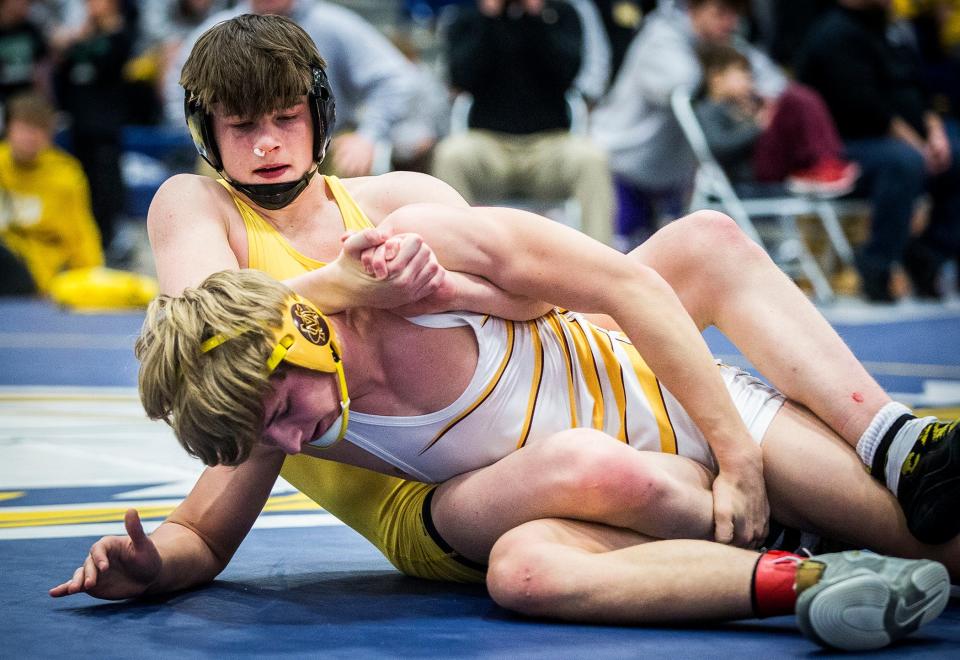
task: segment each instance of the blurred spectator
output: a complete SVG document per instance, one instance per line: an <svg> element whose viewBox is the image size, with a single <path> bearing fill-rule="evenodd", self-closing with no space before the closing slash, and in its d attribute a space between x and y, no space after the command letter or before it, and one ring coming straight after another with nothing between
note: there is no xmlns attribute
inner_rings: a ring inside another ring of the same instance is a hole
<svg viewBox="0 0 960 660"><path fill-rule="evenodd" d="M0 0L0 134L3 134L3 109L7 99L18 93L34 89L49 91L44 64L48 54L47 41L41 29L29 19L31 0Z"/></svg>
<svg viewBox="0 0 960 660"><path fill-rule="evenodd" d="M901 259L919 297L939 297L938 276L942 263L960 254L960 137L956 123L947 123L932 109L919 82L918 73L908 52L887 40L890 0L839 0L839 6L823 16L814 27L800 53L796 69L798 77L819 91L830 109L844 142L847 156L859 164L863 173L857 189L870 198L872 206L871 236L857 257L865 294L873 301L890 301L889 279L893 263ZM932 203L929 224L919 236L910 239L911 222L916 202L927 191Z"/></svg>
<svg viewBox="0 0 960 660"><path fill-rule="evenodd" d="M345 177L371 174L378 144L389 144L391 128L405 117L410 110L417 85L415 69L379 31L352 11L329 2L302 0L249 0L227 10L214 14L183 41L175 63L169 68L164 90L167 121L186 130L183 113L184 92L179 83L179 73L196 39L207 29L219 22L243 13L286 15L296 21L313 39L327 64L327 73L336 101L338 132L333 141L328 162L336 173Z"/></svg>
<svg viewBox="0 0 960 660"><path fill-rule="evenodd" d="M610 43L597 7L592 0L566 0L575 8L579 16L583 40L581 67L573 85L590 105L595 104L606 92L610 79L611 54Z"/></svg>
<svg viewBox="0 0 960 660"><path fill-rule="evenodd" d="M619 206L617 223L618 233L625 237L651 231L660 216L676 217L684 208L696 168L696 161L670 108L670 95L676 87L696 88L702 77L696 50L698 45L708 43L731 43L749 59L758 95L764 98L777 98L787 86L787 79L770 59L735 35L748 0L689 0L684 8L665 2L646 17L607 96L594 112L591 123L592 133L598 143L608 150L616 183Z"/></svg>
<svg viewBox="0 0 960 660"><path fill-rule="evenodd" d="M628 48L639 30L645 14L656 7L656 1L610 0L592 0L599 12L607 35L611 50L610 77L611 81L615 78L622 64Z"/></svg>
<svg viewBox="0 0 960 660"><path fill-rule="evenodd" d="M843 145L829 112L819 95L805 86L792 84L774 102L765 102L756 94L748 59L735 48L726 44L705 44L699 51L704 80L702 96L695 101L694 108L712 153L734 182L786 183L792 192L836 196L851 192L859 170L855 164L841 159Z"/></svg>
<svg viewBox="0 0 960 660"><path fill-rule="evenodd" d="M57 54L55 85L60 105L70 116L70 137L72 149L82 164L89 182L94 215L97 221L104 246L109 246L114 236L116 225L125 203L124 185L120 167L122 127L126 117L126 100L123 70L131 55L135 35L134 28L125 17L120 0L86 0L87 18L80 26L63 28L53 35L52 44Z"/></svg>
<svg viewBox="0 0 960 660"><path fill-rule="evenodd" d="M435 74L433 69L420 59L420 55L412 40L403 35L396 35L392 41L416 69L416 79L415 104L403 118L390 129L390 141L393 147L391 157L392 167L396 169L429 173L432 169L432 158L435 145L449 132L450 120L450 107L448 90L443 81Z"/></svg>
<svg viewBox="0 0 960 660"><path fill-rule="evenodd" d="M57 119L52 107L40 94L28 93L10 99L8 137L0 143L0 295L20 295L45 292L52 278L62 270L102 265L104 259L98 230L92 214L87 182L80 165L71 155L51 145Z"/></svg>
<svg viewBox="0 0 960 660"><path fill-rule="evenodd" d="M555 200L574 196L581 206L581 225L584 232L605 243L611 243L612 189L605 155L584 136L570 132L571 115L565 96L580 69L582 48L581 28L577 12L567 3L548 0L479 0L477 7L463 7L446 32L451 85L473 95L467 131L451 135L437 146L433 173L453 186L471 203L517 195L540 200Z"/></svg>
<svg viewBox="0 0 960 660"><path fill-rule="evenodd" d="M899 19L901 24L909 27L911 33L909 37L914 43L920 59L920 72L925 88L932 94L932 106L955 117L960 116L960 0L893 0L894 16Z"/></svg>
<svg viewBox="0 0 960 660"><path fill-rule="evenodd" d="M132 85L131 93L136 106L130 117L131 123L154 124L163 121L163 86L167 76L167 71L175 59L182 41L214 12L221 10L227 6L227 0L156 0L143 4L138 37L134 50L138 56L127 65L126 77L132 81L142 82L147 89Z"/></svg>
<svg viewBox="0 0 960 660"><path fill-rule="evenodd" d="M169 49L171 57L183 40L212 14L226 8L228 4L227 0L155 0L149 3L144 3L141 19L141 38L143 42L143 48L149 48L160 43L164 49Z"/></svg>
<svg viewBox="0 0 960 660"><path fill-rule="evenodd" d="M753 17L758 29L756 43L777 62L786 67L792 66L794 57L809 30L821 14L835 4L835 0L752 0L751 7Z"/></svg>

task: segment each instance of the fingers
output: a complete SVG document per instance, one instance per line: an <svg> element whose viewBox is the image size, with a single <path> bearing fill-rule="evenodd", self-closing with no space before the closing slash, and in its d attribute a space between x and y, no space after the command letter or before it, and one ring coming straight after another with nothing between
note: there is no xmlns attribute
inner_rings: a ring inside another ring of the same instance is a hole
<svg viewBox="0 0 960 660"><path fill-rule="evenodd" d="M715 538L716 542L724 544L729 544L733 543L735 537L734 532L734 526L732 517L728 515L723 516L715 512Z"/></svg>
<svg viewBox="0 0 960 660"><path fill-rule="evenodd" d="M425 283L418 292L421 297L429 295L440 288L446 278L448 271L444 268L434 259L429 268L425 269L425 272L435 271L433 275L429 276Z"/></svg>
<svg viewBox="0 0 960 660"><path fill-rule="evenodd" d="M99 570L95 564L92 555L88 555L82 567L83 572L82 589L83 591L87 591L91 589L96 585L99 574Z"/></svg>
<svg viewBox="0 0 960 660"><path fill-rule="evenodd" d="M387 238L386 234L377 228L372 228L357 232L352 233L341 239L343 250L348 256L354 259L361 260L364 251L382 244Z"/></svg>
<svg viewBox="0 0 960 660"><path fill-rule="evenodd" d="M361 263L368 274L378 279L413 280L417 278L419 269L423 268L429 261L433 253L418 234L404 233L390 238L374 248L365 250L361 256ZM407 281L398 281L399 285L404 286ZM432 277L434 273L430 272L428 277Z"/></svg>
<svg viewBox="0 0 960 660"><path fill-rule="evenodd" d="M151 543L148 538L144 530L138 513L136 509L131 508L126 511L124 520L126 531L132 543L135 550L142 550Z"/></svg>
<svg viewBox="0 0 960 660"><path fill-rule="evenodd" d="M88 555L83 565L77 568L72 575L71 579L47 591L51 597L61 597L71 595L85 591L95 586L97 579L97 571L92 557Z"/></svg>
<svg viewBox="0 0 960 660"><path fill-rule="evenodd" d="M720 543L731 544L737 547L755 549L760 547L765 541L769 532L769 515L758 516L752 519L745 517L741 518L731 515L720 516L715 517L715 540Z"/></svg>
<svg viewBox="0 0 960 660"><path fill-rule="evenodd" d="M97 543L91 548L90 555L94 564L101 573L109 569L109 555L105 545L101 543Z"/></svg>
<svg viewBox="0 0 960 660"><path fill-rule="evenodd" d="M388 254L396 255L396 239L392 238L375 247L365 250L361 256L361 262L366 273L371 276L377 279L386 279L389 273L388 258Z"/></svg>

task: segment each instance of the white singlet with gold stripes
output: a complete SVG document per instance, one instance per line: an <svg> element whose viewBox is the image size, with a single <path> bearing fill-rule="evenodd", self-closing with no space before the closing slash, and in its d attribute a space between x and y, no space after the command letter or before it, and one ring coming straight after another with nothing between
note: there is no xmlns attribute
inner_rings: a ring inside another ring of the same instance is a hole
<svg viewBox="0 0 960 660"><path fill-rule="evenodd" d="M346 439L419 480L433 483L491 464L517 448L560 431L581 427L601 430L637 449L682 454L715 470L715 462L705 439L676 400L659 382L624 334L599 328L575 313L556 310L533 321L518 322L467 312L426 315L408 319L418 325L435 328L470 326L475 332L479 349L478 365L469 385L458 399L443 409L426 415L394 417L351 412ZM778 392L736 368L720 365L721 373L748 428L758 443L784 400Z"/></svg>

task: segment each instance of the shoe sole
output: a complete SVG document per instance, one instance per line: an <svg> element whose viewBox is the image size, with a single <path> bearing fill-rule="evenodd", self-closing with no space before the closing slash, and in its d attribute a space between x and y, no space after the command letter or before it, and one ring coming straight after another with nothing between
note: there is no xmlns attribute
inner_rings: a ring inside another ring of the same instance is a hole
<svg viewBox="0 0 960 660"><path fill-rule="evenodd" d="M919 628L939 616L947 605L950 595L950 581L946 569L938 563L930 562L919 565L909 577L910 582L924 597L924 606L911 614L906 622L898 622L894 611L901 598L895 597L888 582L877 574L867 573L830 585L817 594L803 611L798 612L798 622L804 632L822 644L846 651L863 651L881 648Z"/></svg>

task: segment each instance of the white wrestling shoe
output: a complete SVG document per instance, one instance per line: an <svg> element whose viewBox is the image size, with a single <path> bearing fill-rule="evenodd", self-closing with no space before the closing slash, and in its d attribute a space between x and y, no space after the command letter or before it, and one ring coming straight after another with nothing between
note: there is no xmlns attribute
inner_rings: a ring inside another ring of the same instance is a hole
<svg viewBox="0 0 960 660"><path fill-rule="evenodd" d="M867 552L848 551L815 556L805 561L818 562L825 566L821 579L799 595L796 608L797 623L805 634L822 645L848 651L860 651L880 648L911 633L940 615L948 603L951 587L948 572L942 564L927 560L909 560L888 557Z"/></svg>

